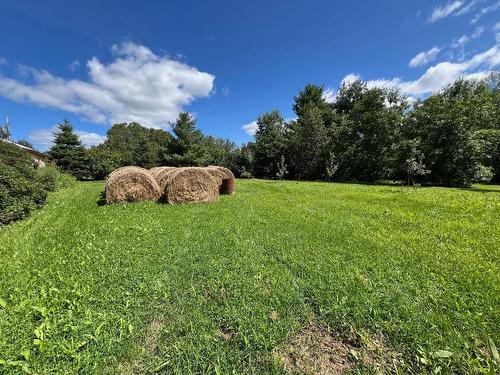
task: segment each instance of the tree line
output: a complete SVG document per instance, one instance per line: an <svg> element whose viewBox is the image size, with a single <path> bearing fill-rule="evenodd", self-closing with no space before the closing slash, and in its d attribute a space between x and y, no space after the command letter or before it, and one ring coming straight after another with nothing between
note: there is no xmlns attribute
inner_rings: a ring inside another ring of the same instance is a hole
<svg viewBox="0 0 500 375"><path fill-rule="evenodd" d="M196 126L194 118L189 113L181 113L172 127L171 132L143 127L137 123L117 124L110 128L103 144L85 150L68 122L61 124L54 145L49 154L61 169L81 179L101 179L118 166L135 165L147 168L160 165L185 166L223 165L233 170L238 177L254 177L272 179L372 182L383 180L401 181L410 184L420 183L447 186L468 186L474 182L500 182L500 74L493 74L488 79L478 80L459 79L426 99L411 100L398 90L368 86L366 82L358 81L342 84L333 102L325 101L323 86L308 84L294 98L293 110L297 118L286 122L277 110L264 113L258 118L254 142L239 146L228 140L204 135Z"/></svg>

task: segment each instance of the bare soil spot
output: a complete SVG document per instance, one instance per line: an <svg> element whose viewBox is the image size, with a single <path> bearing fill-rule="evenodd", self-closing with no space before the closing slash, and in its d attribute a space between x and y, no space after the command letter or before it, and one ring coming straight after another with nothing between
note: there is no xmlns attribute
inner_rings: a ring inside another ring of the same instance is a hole
<svg viewBox="0 0 500 375"><path fill-rule="evenodd" d="M120 365L120 374L125 375L130 375L143 374L145 370L144 367L144 358L153 354L158 346L158 341L160 336L161 330L164 326L164 317L160 316L153 319L149 324L147 328L143 339L142 350L140 354L134 360L125 362Z"/></svg>
<svg viewBox="0 0 500 375"><path fill-rule="evenodd" d="M221 324L220 322L219 328L218 335L222 338L227 341L231 339L236 333L236 331L231 328L230 327L226 322L222 322Z"/></svg>
<svg viewBox="0 0 500 375"><path fill-rule="evenodd" d="M384 335L374 335L367 337L355 335L346 340L331 332L325 327L315 322L312 322L285 344L277 353L278 357L287 373L334 375L355 372L358 367L368 368L376 373L392 373L401 361L400 355L386 346Z"/></svg>

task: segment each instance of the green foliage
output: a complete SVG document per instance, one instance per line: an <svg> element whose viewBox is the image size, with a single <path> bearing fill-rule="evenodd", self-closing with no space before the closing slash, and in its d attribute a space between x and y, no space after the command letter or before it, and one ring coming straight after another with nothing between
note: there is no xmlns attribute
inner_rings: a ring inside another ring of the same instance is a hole
<svg viewBox="0 0 500 375"><path fill-rule="evenodd" d="M240 147L237 154L236 158L236 162L233 171L236 177L245 178L253 178L253 169L256 163L254 161L254 155L255 143L250 142Z"/></svg>
<svg viewBox="0 0 500 375"><path fill-rule="evenodd" d="M493 182L500 182L500 128L498 129L483 129L475 131L472 135L472 141L474 144L477 156L477 160L480 165L490 168L493 174L492 179Z"/></svg>
<svg viewBox="0 0 500 375"><path fill-rule="evenodd" d="M167 132L163 130L146 128L137 123L123 123L114 125L107 131L107 139L104 144L105 151L101 148L102 153L97 152L93 155L94 159L97 163L96 169L99 179L109 172L107 167L115 165L117 156L119 159L118 166L133 165L145 168L149 168L160 165L163 152L171 137ZM101 160L95 160L96 158Z"/></svg>
<svg viewBox="0 0 500 375"><path fill-rule="evenodd" d="M274 354L313 318L345 340L377 334L387 338L380 350L394 350L402 361L389 371L402 374L445 373L449 374L498 373L500 270L499 228L500 201L490 185L481 190L399 187L307 182L239 180L235 196L222 196L217 204L169 206L148 202L127 205L97 206L103 183L79 182L76 187L53 193L46 207L30 218L0 231L0 373L20 373L23 368L34 374L173 373L263 374L284 372ZM354 372L372 373L358 357ZM275 310L278 319L268 318Z"/></svg>
<svg viewBox="0 0 500 375"><path fill-rule="evenodd" d="M179 115L175 123L173 124L172 129L174 136L168 144L163 160L165 165L178 166L202 166L207 164L208 159L205 147L204 146L204 137L201 131L195 127L196 121L188 112L182 112Z"/></svg>
<svg viewBox="0 0 500 375"><path fill-rule="evenodd" d="M255 137L255 147L244 152L254 151L253 157L245 156L245 160L253 164L251 168L257 177L275 178L277 174L276 168L283 154L285 158L289 177L294 179L360 181L372 182L389 179L406 181L410 184L423 183L450 186L468 186L478 178L485 182L491 169L493 174L492 181L500 180L499 144L500 118L500 74L495 74L485 80L470 80L460 79L424 100L418 100L410 107L407 100L398 90L369 87L362 81L344 83L337 93L333 103L326 103L322 86L306 85L294 99L293 109L298 118L285 126L278 112L265 113L259 119L259 130Z"/></svg>
<svg viewBox="0 0 500 375"><path fill-rule="evenodd" d="M117 168L121 166L122 159L122 155L117 151L112 150L112 149L107 143L96 146L91 147L88 152L89 162L89 171L90 175L93 180L101 180L106 178L108 174Z"/></svg>
<svg viewBox="0 0 500 375"><path fill-rule="evenodd" d="M49 191L55 190L63 185L68 186L68 179L74 180L71 176L63 175L53 167L41 168L37 169L31 157L20 148L14 145L4 142L0 142L0 225L6 224L12 221L26 217L34 209L44 204Z"/></svg>
<svg viewBox="0 0 500 375"><path fill-rule="evenodd" d="M72 125L68 120L64 120L64 122L58 125L58 131L54 136L54 146L49 150L48 154L53 162L54 162L62 172L70 174L80 180L88 178L88 157L86 149L82 146L81 142Z"/></svg>
<svg viewBox="0 0 500 375"><path fill-rule="evenodd" d="M28 141L24 139L21 139L17 141L17 144L33 149L34 149L33 145Z"/></svg>
<svg viewBox="0 0 500 375"><path fill-rule="evenodd" d="M409 125L417 139L419 139L427 166L430 171L429 178L432 183L440 185L453 186L468 186L472 183L476 167L475 162L475 148L472 141L471 134L476 114L474 108L470 105L468 93L461 92L468 87L460 80L438 93L423 101L416 104L409 118Z"/></svg>
<svg viewBox="0 0 500 375"><path fill-rule="evenodd" d="M204 138L203 145L207 156L206 165L216 165L223 166L231 170L235 170L238 156L239 152L238 148L234 142L225 139L209 136Z"/></svg>
<svg viewBox="0 0 500 375"><path fill-rule="evenodd" d="M58 190L72 187L76 185L76 178L69 174L65 173L61 173L58 168L52 165L47 165L47 166L36 169L36 173L35 177L37 182L44 186L47 191L54 191Z"/></svg>
<svg viewBox="0 0 500 375"><path fill-rule="evenodd" d="M397 140L398 130L403 118L406 107L406 103L399 93L395 91L376 88L367 88L365 83L357 81L351 84L345 84L339 89L334 107L339 122L332 132L332 147L340 161L338 173L340 179L344 180L367 181L371 182L389 177L391 172L392 146Z"/></svg>
<svg viewBox="0 0 500 375"><path fill-rule="evenodd" d="M254 172L256 177L265 178L276 178L279 173L279 164L285 152L285 144L286 140L285 135L285 122L280 113L276 110L271 112L265 113L260 116L257 121L257 129L255 134L254 153L254 161L255 165Z"/></svg>
<svg viewBox="0 0 500 375"><path fill-rule="evenodd" d="M295 177L299 179L314 180L319 179L324 173L327 154L327 148L329 141L328 130L325 125L322 109L317 106L311 105L302 108L298 113L300 114L297 120L291 122L288 136L290 149L290 160L291 168Z"/></svg>

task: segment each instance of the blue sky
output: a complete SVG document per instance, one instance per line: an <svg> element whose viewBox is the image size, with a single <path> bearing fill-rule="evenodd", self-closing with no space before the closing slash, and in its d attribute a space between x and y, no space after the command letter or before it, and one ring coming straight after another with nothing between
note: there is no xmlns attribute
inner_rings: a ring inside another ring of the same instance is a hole
<svg viewBox="0 0 500 375"><path fill-rule="evenodd" d="M66 118L72 121L86 145L102 142L109 126L115 122L138 121L147 126L167 128L181 109L194 113L200 127L205 133L228 138L238 143L249 141L255 119L264 111L279 109L285 118L294 117L291 108L294 95L307 83L324 84L328 100L332 100L341 82L359 78L367 80L369 85L397 87L412 97L424 97L459 76L482 76L498 69L500 62L500 0L402 1L320 1L316 0L216 1L50 1L0 0L2 23L0 37L0 114L9 114L14 139L26 138L42 150L49 147L54 125Z"/></svg>

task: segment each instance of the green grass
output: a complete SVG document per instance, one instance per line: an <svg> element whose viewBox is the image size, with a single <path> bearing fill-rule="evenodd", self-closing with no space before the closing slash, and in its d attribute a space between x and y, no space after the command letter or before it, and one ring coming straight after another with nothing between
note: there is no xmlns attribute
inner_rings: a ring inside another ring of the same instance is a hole
<svg viewBox="0 0 500 375"><path fill-rule="evenodd" d="M34 213L31 218L0 229L0 373L114 373L133 368L136 372L197 373L280 373L281 367L273 352L302 328L312 317L342 335L384 333L391 348L403 355L405 371L420 372L435 370L466 373L495 372L488 339L500 346L500 193L487 189L415 188L361 185L248 180L239 182L236 196L223 196L216 204L170 206L151 202L105 206L98 205L104 183L80 183L75 187L52 194L46 207ZM233 335L228 341L220 336L220 326ZM276 322L268 318L272 311L279 313ZM443 359L442 350L454 353Z"/></svg>

